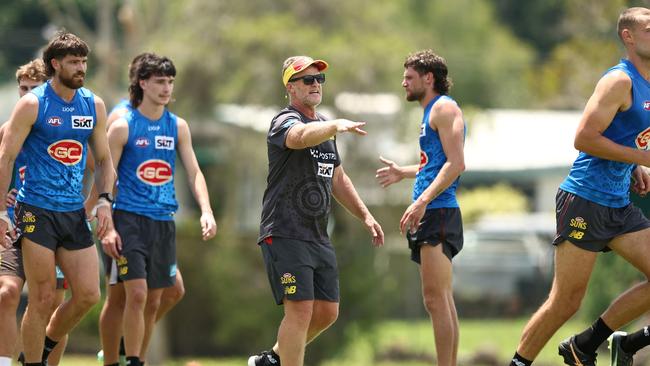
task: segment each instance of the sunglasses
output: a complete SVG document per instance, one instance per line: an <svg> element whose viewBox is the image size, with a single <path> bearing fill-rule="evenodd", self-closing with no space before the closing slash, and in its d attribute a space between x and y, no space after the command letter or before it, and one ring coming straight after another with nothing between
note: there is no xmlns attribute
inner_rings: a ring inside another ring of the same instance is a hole
<svg viewBox="0 0 650 366"><path fill-rule="evenodd" d="M288 82L294 82L299 80L303 80L304 85L312 85L316 81L320 84L324 84L325 82L325 76L324 72L319 74L313 75L307 75L300 77L293 78L288 80Z"/></svg>

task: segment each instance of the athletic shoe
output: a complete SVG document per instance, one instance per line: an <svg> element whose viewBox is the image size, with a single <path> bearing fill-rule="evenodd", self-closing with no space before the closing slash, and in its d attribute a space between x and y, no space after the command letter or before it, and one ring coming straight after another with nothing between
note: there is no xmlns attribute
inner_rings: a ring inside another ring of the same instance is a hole
<svg viewBox="0 0 650 366"><path fill-rule="evenodd" d="M247 363L247 366L281 366L279 358L275 358L271 352L272 351L264 351L257 355L250 356Z"/></svg>
<svg viewBox="0 0 650 366"><path fill-rule="evenodd" d="M586 354L578 349L575 343L575 336L573 336L560 343L558 347L558 351L559 355L563 357L565 364L572 366L595 366L597 353L590 354Z"/></svg>
<svg viewBox="0 0 650 366"><path fill-rule="evenodd" d="M617 331L610 336L608 340L610 352L610 366L633 366L633 353L629 353L624 351L621 347L621 340L627 336L627 332Z"/></svg>

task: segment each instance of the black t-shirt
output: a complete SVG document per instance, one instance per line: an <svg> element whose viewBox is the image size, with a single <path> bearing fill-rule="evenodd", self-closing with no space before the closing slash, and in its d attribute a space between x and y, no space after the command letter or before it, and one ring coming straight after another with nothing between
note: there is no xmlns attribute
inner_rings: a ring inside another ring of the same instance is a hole
<svg viewBox="0 0 650 366"><path fill-rule="evenodd" d="M267 137L269 172L267 179L267 187L264 194L259 241L270 236L282 237L321 243L329 242L327 231L328 219L331 207L332 179L335 168L341 164L334 138L315 146L302 149L289 149L285 143L287 134L290 128L297 123L318 123L326 120L324 116L317 114L317 120L312 120L293 108L289 106L273 118Z"/></svg>

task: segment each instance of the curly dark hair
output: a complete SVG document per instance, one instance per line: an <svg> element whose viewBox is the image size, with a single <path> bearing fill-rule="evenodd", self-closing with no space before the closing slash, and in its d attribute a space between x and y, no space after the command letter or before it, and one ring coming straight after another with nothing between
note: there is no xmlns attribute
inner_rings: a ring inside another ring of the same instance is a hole
<svg viewBox="0 0 650 366"><path fill-rule="evenodd" d="M66 56L71 55L79 57L85 57L90 53L90 49L86 43L86 42L77 36L64 30L60 30L49 43L43 52L42 58L45 65L47 76L52 77L55 72L54 68L51 63L52 59L60 60Z"/></svg>
<svg viewBox="0 0 650 366"><path fill-rule="evenodd" d="M143 91L139 83L140 80L146 80L153 76L167 76L176 77L176 69L171 59L151 53L145 53L135 57L137 58L132 63L134 69L130 70L130 83L129 90L130 102L133 107L136 108L142 103L143 97Z"/></svg>
<svg viewBox="0 0 650 366"><path fill-rule="evenodd" d="M448 94L449 90L453 85L451 80L448 76L448 71L445 60L442 56L436 55L431 49L428 49L409 54L404 63L404 68L412 67L420 76L430 72L433 74L434 80L433 90L442 95Z"/></svg>

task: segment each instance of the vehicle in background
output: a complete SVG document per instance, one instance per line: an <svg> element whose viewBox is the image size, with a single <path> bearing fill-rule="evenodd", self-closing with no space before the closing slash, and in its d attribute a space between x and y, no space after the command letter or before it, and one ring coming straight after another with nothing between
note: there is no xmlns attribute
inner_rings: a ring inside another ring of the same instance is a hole
<svg viewBox="0 0 650 366"><path fill-rule="evenodd" d="M552 214L537 214L510 216L491 216L483 219L475 225L466 230L463 250L454 260L454 291L459 315L468 317L477 316L516 316L533 310L541 304L549 290L553 275L553 247L551 243L555 233L555 221Z"/></svg>

